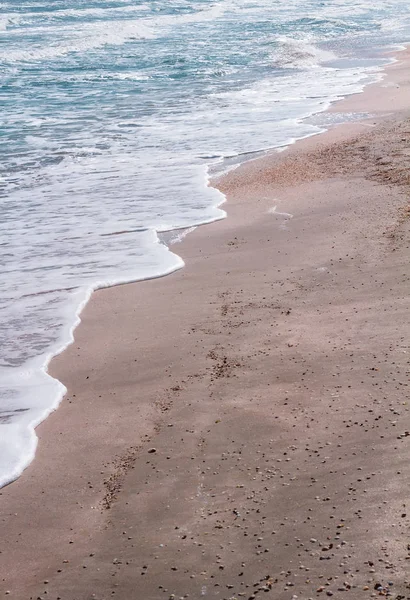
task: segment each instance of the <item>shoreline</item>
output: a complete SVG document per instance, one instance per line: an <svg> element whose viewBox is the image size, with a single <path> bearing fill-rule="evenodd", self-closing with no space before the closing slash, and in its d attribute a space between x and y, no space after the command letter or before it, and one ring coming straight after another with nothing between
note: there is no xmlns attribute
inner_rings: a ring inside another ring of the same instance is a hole
<svg viewBox="0 0 410 600"><path fill-rule="evenodd" d="M253 252L244 250L248 245L258 252L258 238L264 239L264 250L281 265L281 270L289 267L283 256L296 251L288 249L286 240L294 236L294 223L299 222L297 226L298 237L305 238L303 245L315 239L308 230L310 226L319 234L310 214L309 195L320 198L319 204L313 205L321 223L330 228L331 214L326 213L326 204L321 182L325 180L336 195L344 192L346 182L334 181L335 177L327 178L329 155L319 161L321 148L332 148L333 160L339 161L340 180L347 169L339 153L333 151L338 144L349 144L360 131L368 129L368 124L355 124L336 127L323 134L300 141L276 157L269 156L248 162L218 180L228 197L229 218L196 230L196 235L185 238L181 247L190 260L185 268L167 279L166 285L161 278L108 289L95 293L82 314L82 324L76 330L75 341L64 353L53 360L52 372L69 382L69 397L64 400L58 411L49 417L38 430L42 439L36 460L20 479L0 492L3 515L11 515L15 508L13 523L8 520L5 538L0 548L6 559L6 571L0 573L6 589L19 598L27 598L28 594L61 593L62 598L76 598L80 589L87 589L88 597L106 598L107 580L99 571L102 566L115 572L109 575L116 581L117 574L121 582L111 591L130 599L130 585L147 586L145 592L149 598L169 597L168 593L153 587L155 578L139 574L151 569L152 562L164 565L172 563L172 548L168 549L166 558L154 556L161 551L152 549L159 546L160 530L156 531L158 523L167 531L165 539L172 535L169 524L182 528L190 534L200 531L200 523L207 513L207 506L212 505L212 488L205 474L195 473L196 488L190 478L191 459L197 468L199 451L211 463L216 460L211 447L221 445L220 434L215 431L221 423L225 436L235 431L235 449L213 465L218 490L222 495L228 481L228 494L234 503L233 514L239 520L237 502L246 504L245 499L235 498L235 490L243 489L242 481L235 471L241 453L246 454L238 433L242 430L253 457L248 456L249 469L258 474L261 468L252 432L260 434L270 452L275 453L280 449L283 456L301 449L291 450L292 424L293 413L288 415L287 402L275 405L279 416L280 428L271 418L266 388L276 385L274 372L266 380L266 372L260 373L259 362L269 371L265 356L268 352L279 352L276 358L281 363L280 352L290 352L301 344L306 333L292 331L290 338L286 332L288 319L294 310L302 312L303 299L296 302L295 298L307 283L299 272L300 282L288 283L288 295L280 300L267 301L259 296L259 287L249 287L246 292L237 287L241 277L254 278L259 272L259 285L264 287L264 292L271 288L280 296L283 278L277 273L267 285L272 268L270 260L264 264L263 271L254 262ZM187 513L192 521L190 527L175 524L182 523L184 518L174 501L168 510L164 490L175 493L175 484L189 494L180 498L181 504L193 495ZM259 324L267 319L278 328L279 346L272 348L272 341L265 339L262 346L258 345L246 325L251 322L259 335L264 336ZM211 306L202 306L203 312L195 302L181 309L174 301L182 301L180 285L186 286L197 303L202 296L212 295ZM254 501L264 506L262 490L273 473L263 473L263 482L251 483L256 479L246 480L247 484L255 487ZM143 539L142 548L152 547L146 560L151 565L146 570L144 566L144 553L132 543L133 535L128 535L130 527L136 529ZM397 104L409 93L409 89L391 87L379 94L389 101L394 97ZM188 573L178 578L187 589L196 578L206 579L205 587L211 585L210 575L200 576L197 567L191 572L196 576L187 584ZM133 509L147 517L146 522L137 522L130 526L127 505L133 505ZM230 397L227 405L222 407L229 425L225 425L220 405L213 407L216 398L220 404L232 386L235 391L235 398ZM229 569L229 549L222 543L224 559L216 559L217 571L221 565L224 571ZM215 523L208 514L214 536L228 527L218 517ZM316 156L317 169L313 175L306 172L307 156ZM272 234L267 231L268 226L278 237L278 256L268 243ZM251 398L259 404L257 411L249 409L250 398L244 396L252 389L252 396L256 388L258 398ZM191 562L178 536L172 543L182 554L184 561ZM96 394L100 397L107 411L104 417L96 414ZM67 485L66 477L59 473L58 463L64 466L65 473L76 489L62 489L62 484ZM130 575L124 565L133 561L139 559L137 573ZM40 557L36 554L36 547L53 549L53 556ZM202 431L195 443L186 439L191 433L184 428L191 425L194 432ZM245 366L246 360L250 360L258 374L256 381ZM85 446L79 429L85 426L90 435ZM275 399L284 396L287 382L274 392ZM195 545L195 550L205 546L203 530ZM337 491L337 486L327 472L326 477L327 486ZM33 503L36 510L35 522L27 529L27 519L32 517ZM386 185L373 180L367 194L373 193L378 186ZM101 330L104 315L111 322L106 333ZM276 436L274 446L267 430L267 420ZM136 491L143 479L149 496ZM17 558L26 565L23 575L15 564ZM282 212L268 214L275 201ZM228 514L230 510L217 506L215 514ZM301 203L299 185L303 186L307 198ZM211 278L219 264L218 286ZM323 340L320 336L314 340L313 348L322 346ZM177 463L167 476L167 460ZM181 352L181 343L190 347L190 355ZM104 549L101 556L101 545L96 543L96 536L104 540ZM293 586L288 586L288 590L275 592L285 598ZM143 390L143 401L135 397L135 390ZM297 423L298 432L306 432L306 424ZM118 557L118 543L128 558ZM289 368L282 365L279 369L282 378ZM112 335L116 330L125 338L121 341ZM287 505L279 502L282 518L286 520L283 510ZM360 251L368 258L365 247L357 242ZM353 407L348 402L347 407L350 416L354 415ZM250 203L249 198L257 201L258 212ZM236 357L235 347L241 347L242 356ZM304 324L303 320L290 328L296 330ZM103 533L111 527L112 540ZM56 549L56 539L67 543ZM393 207L400 204L398 197L391 201ZM209 441L201 441L205 432L209 433ZM172 455L168 459L164 453L172 447ZM148 456L150 445L159 447ZM206 255L212 266L206 265L202 255ZM331 420L325 414L324 420L331 428ZM279 477L287 478L285 472L276 471ZM234 257L237 252L244 255L239 261ZM140 357L140 347L145 349L146 356ZM253 565L252 569L256 577L259 566ZM297 303L297 309L286 305L287 296L289 305ZM168 582L162 587L172 593ZM332 285L342 294L336 283L332 278ZM223 538L218 538L215 548L223 542ZM186 318L194 329L187 329ZM288 551L283 547L283 557L288 556ZM289 165L291 165L293 176L289 178ZM389 220L389 211L385 211L384 218ZM174 428L178 430L178 437L173 437ZM243 353L243 347L255 345ZM300 458L299 469L306 463ZM357 223L352 223L350 215L349 225L357 227ZM77 406L79 396L82 403L81 408ZM180 571L182 565L175 565L176 571ZM245 555L251 557L250 550L246 549ZM136 373L132 367L134 362L138 368ZM325 373L321 372L322 381L326 379ZM320 271L319 278L328 271ZM194 361L196 352L201 357ZM194 343L188 339L197 336ZM82 455L86 446L88 455ZM18 543L24 539L24 548ZM122 547L119 541L129 543ZM145 327L141 320L141 313L145 321ZM124 315L126 321L132 325L124 325ZM291 270L297 269L295 261ZM309 227L302 225L305 219ZM112 367L117 373L109 373ZM280 461L277 453L274 461ZM330 269L322 264L319 268ZM137 411L138 423L134 422ZM302 248L298 242L297 252ZM231 522L229 528L237 527ZM396 257L401 253L396 248ZM322 287L321 279L316 284ZM137 476L131 479L134 470ZM303 496L303 487L298 491ZM401 65L395 72L403 70ZM360 447L358 438L354 442ZM290 218L283 218L284 212ZM204 445L211 449L204 451ZM40 506L46 500L46 507ZM230 465L225 468L223 461ZM178 460L173 460L175 452ZM201 398L199 405L196 396ZM136 306L140 314L136 314ZM254 521L252 527L256 531ZM201 325L198 329L197 320Z"/></svg>
<svg viewBox="0 0 410 600"><path fill-rule="evenodd" d="M31 437L29 458L15 468L15 472L4 479L0 480L0 489L14 482L31 464L35 457L38 443L37 428L51 414L58 409L67 393L67 389L61 382L50 375L50 366L54 359L66 351L75 340L75 332L81 321L81 315L93 296L96 292L118 286L133 284L165 277L174 273L185 266L183 259L178 253L172 252L172 244L164 243L168 250L175 255L180 262L161 274L141 279L133 279L102 285L86 289L78 288L78 294L83 298L77 307L73 324L69 328L69 333L66 341L59 343L58 348L48 353L43 366L40 370L28 369L38 386L38 379L44 378L43 385L56 389L54 402L48 407L44 415L39 418L24 431ZM329 126L315 134L311 134L297 139L282 148L273 148L249 153L260 155L255 158L249 158L243 162L238 162L237 166L212 176L208 173L208 186L220 190L211 183L247 164L277 156L278 152L289 151L293 146L298 145L302 142L316 136L320 136L340 127L345 128L350 122L343 122L338 124ZM380 73L380 81L368 84L359 92L353 93L345 98L331 103L326 110L313 116L329 113L336 112L335 107L342 106L350 98L359 96L380 86L385 77L389 77L390 72L395 66L400 65L400 58L401 54L409 51L405 45L402 49L398 48L390 53L394 58L392 63L387 65ZM225 213L225 215L187 228L188 230L215 223L223 219L227 216L222 207L227 201L226 196L216 207ZM155 233L160 243L172 232L185 231L185 227L162 232L156 231ZM359 122L353 122L353 126L363 124ZM386 99L381 103L386 105ZM390 78L394 81L394 75ZM51 376L51 381L47 380Z"/></svg>
<svg viewBox="0 0 410 600"><path fill-rule="evenodd" d="M34 460L38 442L36 431L39 425L58 408L68 392L59 380L52 377L52 381L48 382L50 367L54 359L66 351L75 340L75 332L81 321L81 314L96 292L113 287L148 281L152 279L165 277L174 273L184 267L184 261L177 253L173 253L179 260L179 264L161 274L143 279L137 279L108 284L87 289L79 289L78 293L84 297L76 309L74 322L70 328L67 340L61 343L55 351L50 351L41 370L30 369L34 378L44 378L43 386L47 385L56 388L56 399L48 408L45 415L35 421L35 424L30 426L27 431L32 439L29 459L22 465L18 465L16 474L9 475L1 484L0 489L14 482ZM251 154L261 155L254 158L249 158L243 162L239 162L236 166L212 177L208 172L208 187L214 187L219 191L217 185L212 185L212 181L216 182L222 177L246 164L276 156L278 152L289 150L293 146L318 135L320 136L339 127L346 127L349 123L343 123L327 126L324 130L298 139L280 149L274 148L257 151ZM375 87L378 88L385 77L389 77L389 71L399 64L402 53L408 51L404 45L402 49L397 49L389 53L396 58L380 72L380 81L368 84L359 92L353 93L343 99L332 102L322 114L336 112L335 107L342 106L348 99L360 96ZM204 222L187 229L196 229L204 225L209 225L227 217L221 207L226 203L226 197L216 207L222 210L225 215L208 222ZM182 228L163 232L155 232L160 242L170 233L186 230ZM168 250L172 252L171 244L165 243ZM353 126L361 123L354 122ZM184 240L178 240L179 243Z"/></svg>

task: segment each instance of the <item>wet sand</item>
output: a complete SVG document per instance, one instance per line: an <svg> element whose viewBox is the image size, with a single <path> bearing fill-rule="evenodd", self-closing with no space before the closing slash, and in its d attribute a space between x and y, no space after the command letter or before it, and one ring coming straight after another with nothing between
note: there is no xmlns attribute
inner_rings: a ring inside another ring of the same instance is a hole
<svg viewBox="0 0 410 600"><path fill-rule="evenodd" d="M227 195L227 220L199 228L174 248L184 259L187 267L169 277L97 292L85 309L72 346L52 362L51 373L66 384L69 393L59 409L38 428L39 446L35 461L17 482L0 491L0 594L18 599L119 600L273 598L277 600L333 597L359 599L389 595L397 600L410 598L410 510L408 496L410 447L409 370L410 118L401 110L409 105L408 57L404 54L383 85L370 87L364 94L339 103L337 111L371 108L377 117L300 142L286 152L249 163L215 182Z"/></svg>

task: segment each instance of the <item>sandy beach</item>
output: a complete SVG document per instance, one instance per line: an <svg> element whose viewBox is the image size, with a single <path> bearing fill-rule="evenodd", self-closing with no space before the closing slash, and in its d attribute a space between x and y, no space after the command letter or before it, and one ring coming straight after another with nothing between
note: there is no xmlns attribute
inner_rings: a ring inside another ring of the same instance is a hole
<svg viewBox="0 0 410 600"><path fill-rule="evenodd" d="M98 291L84 310L73 344L52 362L50 373L67 385L68 392L59 409L38 428L39 444L35 461L16 482L0 491L0 595L20 600L150 600L270 598L284 600L332 597L358 599L386 596L399 600L410 599L410 510L408 497L410 452L409 376L410 112L409 52L404 52L382 82L331 107L336 112L372 112L364 122L339 126L324 134L299 142L284 152L246 163L213 183L227 195L227 219L200 228L172 247L187 263L184 269L164 278Z"/></svg>

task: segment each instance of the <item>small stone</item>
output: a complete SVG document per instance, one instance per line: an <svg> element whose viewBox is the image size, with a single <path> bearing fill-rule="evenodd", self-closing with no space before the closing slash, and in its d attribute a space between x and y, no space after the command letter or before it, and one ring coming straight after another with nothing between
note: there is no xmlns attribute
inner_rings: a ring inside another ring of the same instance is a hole
<svg viewBox="0 0 410 600"><path fill-rule="evenodd" d="M151 454L156 452L156 448L151 448L148 450L149 451L147 452Z"/></svg>

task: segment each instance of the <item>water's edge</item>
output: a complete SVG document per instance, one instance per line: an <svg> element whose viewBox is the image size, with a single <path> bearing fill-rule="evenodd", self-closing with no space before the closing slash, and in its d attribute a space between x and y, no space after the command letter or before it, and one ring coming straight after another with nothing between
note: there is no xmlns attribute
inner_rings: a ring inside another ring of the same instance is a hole
<svg viewBox="0 0 410 600"><path fill-rule="evenodd" d="M75 340L74 332L81 322L80 315L95 291L112 287L164 277L182 268L185 264L182 258L169 248L175 243L182 241L183 237L198 227L226 218L228 214L221 209L219 214L214 218L192 224L189 228L184 227L179 229L181 233L172 240L172 232L179 230L175 229L167 231L151 230L156 237L156 243L163 244L175 259L175 264L160 273L140 278L125 278L96 284L87 288L79 288L75 294L78 299L78 303L74 313L72 325L67 327L58 346L47 355L43 364L26 372L26 386L33 386L33 389L48 390L46 406L40 414L30 422L21 424L11 429L7 435L11 439L14 435L19 434L21 439L25 439L27 453L21 457L21 462L7 476L0 480L0 489L16 480L31 463L34 459L38 443L38 437L35 430L50 414L56 410L66 395L68 391L64 384L49 374L49 368L53 358L63 353ZM250 154L245 152L241 155L226 161L221 171L211 177L209 170L212 165L208 165L206 186L215 188L220 195L219 203L215 204L215 208L220 208L226 201L225 195L217 189L215 179L228 171L235 169L248 162L256 160L264 155L279 151L304 139L325 133L330 127L323 126L316 131L292 140L284 147L267 149ZM370 80L363 83L361 90L345 96L360 95L369 85L380 84L387 75L389 66L399 60L393 57L388 65L380 66L380 71ZM313 115L319 115L327 112L332 107L344 99L338 98ZM398 53L407 48L404 46L396 49Z"/></svg>

